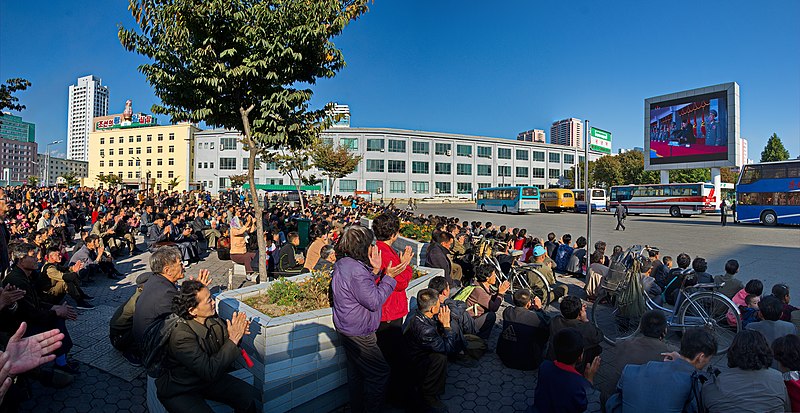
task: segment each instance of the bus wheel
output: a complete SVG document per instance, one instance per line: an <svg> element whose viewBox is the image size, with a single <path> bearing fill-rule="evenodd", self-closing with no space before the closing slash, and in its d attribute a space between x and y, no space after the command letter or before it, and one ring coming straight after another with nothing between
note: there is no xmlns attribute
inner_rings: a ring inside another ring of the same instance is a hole
<svg viewBox="0 0 800 413"><path fill-rule="evenodd" d="M671 206L669 212L671 216L676 218L681 216L680 208L677 206Z"/></svg>
<svg viewBox="0 0 800 413"><path fill-rule="evenodd" d="M773 226L777 224L777 217L774 211L770 210L767 210L762 213L761 217L761 221L764 225Z"/></svg>
<svg viewBox="0 0 800 413"><path fill-rule="evenodd" d="M502 213L505 214L508 212L507 209L508 208L504 205L503 207L502 205Z"/></svg>
<svg viewBox="0 0 800 413"><path fill-rule="evenodd" d="M486 212L486 209L485 204L481 204L481 211Z"/></svg>
<svg viewBox="0 0 800 413"><path fill-rule="evenodd" d="M542 204L540 206L540 211L544 213L548 212L547 211L547 209L546 205Z"/></svg>

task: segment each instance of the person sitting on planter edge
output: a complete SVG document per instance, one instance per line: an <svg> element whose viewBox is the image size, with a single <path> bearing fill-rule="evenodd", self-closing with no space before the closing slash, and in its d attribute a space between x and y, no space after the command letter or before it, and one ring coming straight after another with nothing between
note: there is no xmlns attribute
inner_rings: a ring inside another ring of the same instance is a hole
<svg viewBox="0 0 800 413"><path fill-rule="evenodd" d="M243 336L249 333L249 321L244 313L234 313L232 320L223 320L216 315L215 302L208 288L200 281L188 280L182 283L179 291L172 301L172 311L179 317L179 321L170 335L166 357L161 376L156 379L157 398L170 413L195 413L212 411L204 399L217 401L233 407L236 412L254 413L261 410L259 391L249 384L228 374L236 360L243 356L238 346Z"/></svg>
<svg viewBox="0 0 800 413"><path fill-rule="evenodd" d="M298 274L304 271L304 265L305 261L302 254L297 255L296 248L300 244L299 234L296 232L290 232L287 236L287 242L280 250L278 255L277 272Z"/></svg>
<svg viewBox="0 0 800 413"><path fill-rule="evenodd" d="M446 412L447 408L441 401L439 396L444 393L446 380L448 355L457 353L456 346L457 334L451 327L451 316L450 309L439 302L439 294L435 289L427 288L417 293L417 309L412 318L405 334L413 371L425 411Z"/></svg>
<svg viewBox="0 0 800 413"><path fill-rule="evenodd" d="M543 350L549 338L549 317L542 311L542 303L540 297L532 296L529 290L516 290L513 295L514 307L507 307L503 313L503 330L498 340L496 352L504 365L509 368L523 370L534 370L538 368L542 361Z"/></svg>

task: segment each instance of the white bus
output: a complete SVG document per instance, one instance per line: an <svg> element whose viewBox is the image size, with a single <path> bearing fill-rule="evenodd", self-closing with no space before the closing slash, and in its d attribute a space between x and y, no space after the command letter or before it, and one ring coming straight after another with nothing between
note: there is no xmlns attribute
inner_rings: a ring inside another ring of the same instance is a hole
<svg viewBox="0 0 800 413"><path fill-rule="evenodd" d="M628 214L669 214L674 217L688 216L705 212L711 212L715 211L717 198L713 185L706 183L677 183L673 184L657 184L635 185L615 186L611 188L609 209L615 209L617 205L622 204L627 208Z"/></svg>
<svg viewBox="0 0 800 413"><path fill-rule="evenodd" d="M607 210L606 190L598 188L591 188L591 203L592 211L603 211ZM586 203L585 194L583 189L572 189L575 196L575 212L582 213L586 213Z"/></svg>

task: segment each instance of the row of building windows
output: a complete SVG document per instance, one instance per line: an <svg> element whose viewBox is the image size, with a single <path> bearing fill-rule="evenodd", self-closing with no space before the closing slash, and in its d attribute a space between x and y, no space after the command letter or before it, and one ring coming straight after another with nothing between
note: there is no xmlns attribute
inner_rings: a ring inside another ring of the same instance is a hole
<svg viewBox="0 0 800 413"><path fill-rule="evenodd" d="M406 173L406 161L402 160L392 160L368 159L366 162L366 172ZM537 178L545 178L545 168L531 168L523 166L518 166L515 171L517 177L524 178L530 177ZM418 161L411 161L412 167L411 173L416 174L430 174L430 162ZM434 174L439 175L452 175L452 163L434 162ZM472 164L464 164L458 163L456 166L456 175L465 176L472 176ZM477 165L477 176L492 176L492 165ZM497 166L498 172L498 176L511 177L512 166ZM561 176L561 170L552 168L548 170L550 177L556 177ZM568 170L564 169L564 176Z"/></svg>
<svg viewBox="0 0 800 413"><path fill-rule="evenodd" d="M128 155L138 154L136 155L141 154L141 147L132 148L128 148ZM168 148L168 153L175 153L175 147L171 145ZM163 146L158 146L155 153L163 153ZM144 151L148 154L152 153L152 147L146 147ZM109 156L114 156L116 151L112 148L108 152ZM105 157L105 150L100 148L99 153L101 157ZM119 148L118 155L124 155L124 150Z"/></svg>
<svg viewBox="0 0 800 413"><path fill-rule="evenodd" d="M120 136L117 141L121 144L127 143L125 136ZM168 140L173 141L175 140L175 133L168 133ZM157 134L157 141L164 141L164 134ZM142 142L142 135L135 135L135 142ZM146 142L152 142L152 135L146 135ZM109 144L115 144L115 137L109 137ZM134 143L134 136L129 136L127 142L130 143ZM100 137L100 145L105 144L105 137Z"/></svg>
<svg viewBox="0 0 800 413"><path fill-rule="evenodd" d="M127 179L134 179L134 177L137 179L141 178L141 174L139 170L135 172L129 171L127 174ZM160 179L164 177L163 171L159 170L155 172L155 177ZM167 178L174 178L174 171L167 171ZM126 176L121 172L117 172L117 176L122 179ZM105 174L101 171L98 176L102 176Z"/></svg>
<svg viewBox="0 0 800 413"><path fill-rule="evenodd" d="M407 181L388 181L388 188L384 188L384 181L376 180L367 180L365 190L375 193L387 191L390 194L404 194L407 190ZM411 192L414 193L426 194L430 192L430 182L424 181L411 181ZM339 192L354 192L357 188L357 180L343 179L339 181ZM452 182L435 182L434 187L437 194L452 194ZM456 182L456 194L472 194L473 190L472 183L468 182ZM478 188L490 187L491 183L479 183Z"/></svg>
<svg viewBox="0 0 800 413"><path fill-rule="evenodd" d="M129 167L140 166L140 160L129 159L127 162ZM170 167L175 165L175 158L168 158L167 163ZM159 158L160 159L156 159L156 166L163 166L163 159ZM145 159L145 166L152 166L152 159ZM114 167L115 165L114 160L108 160L108 167ZM116 166L124 166L124 160L119 160L116 162ZM105 161L101 160L99 163L99 167L105 167ZM212 165L213 168L213 162Z"/></svg>

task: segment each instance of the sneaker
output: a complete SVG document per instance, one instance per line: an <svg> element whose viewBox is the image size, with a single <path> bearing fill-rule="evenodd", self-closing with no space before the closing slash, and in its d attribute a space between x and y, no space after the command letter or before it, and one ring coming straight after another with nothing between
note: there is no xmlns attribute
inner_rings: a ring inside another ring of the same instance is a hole
<svg viewBox="0 0 800 413"><path fill-rule="evenodd" d="M123 352L123 356L128 362L130 364L135 367L140 367L143 365L141 359L136 355L130 352L126 351L127 352Z"/></svg>
<svg viewBox="0 0 800 413"><path fill-rule="evenodd" d="M96 309L94 308L96 307L91 304L84 301L83 301L76 303L76 308L80 310L89 310Z"/></svg>

